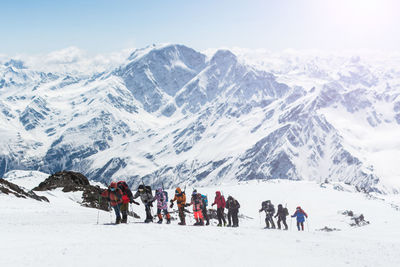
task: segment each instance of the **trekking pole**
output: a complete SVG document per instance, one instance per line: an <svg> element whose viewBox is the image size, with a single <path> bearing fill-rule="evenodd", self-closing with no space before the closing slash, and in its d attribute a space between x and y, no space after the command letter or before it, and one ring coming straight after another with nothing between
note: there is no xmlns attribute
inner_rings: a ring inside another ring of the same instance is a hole
<svg viewBox="0 0 400 267"><path fill-rule="evenodd" d="M292 230L292 219L294 218L291 217L290 230L291 232Z"/></svg>
<svg viewBox="0 0 400 267"><path fill-rule="evenodd" d="M110 224L112 224L112 208L110 202L109 204L109 208L110 220Z"/></svg>
<svg viewBox="0 0 400 267"><path fill-rule="evenodd" d="M309 228L308 217L306 220L307 224L307 229L309 233Z"/></svg>
<svg viewBox="0 0 400 267"><path fill-rule="evenodd" d="M101 201L100 203L101 199L101 196L99 196L99 204L97 216L97 226L99 223L99 213L101 205Z"/></svg>

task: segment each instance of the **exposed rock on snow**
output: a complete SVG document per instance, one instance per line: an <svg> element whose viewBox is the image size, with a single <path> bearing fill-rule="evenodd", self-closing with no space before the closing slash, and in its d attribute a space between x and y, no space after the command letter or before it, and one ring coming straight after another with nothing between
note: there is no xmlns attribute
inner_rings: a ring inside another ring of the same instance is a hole
<svg viewBox="0 0 400 267"><path fill-rule="evenodd" d="M318 230L319 231L329 232L336 231L341 231L341 230L336 228L332 228L325 226L325 227Z"/></svg>
<svg viewBox="0 0 400 267"><path fill-rule="evenodd" d="M49 201L46 197L37 195L32 191L25 191L17 185L0 178L0 192L6 194L11 194L19 198L31 198L40 201L44 201L49 202Z"/></svg>
<svg viewBox="0 0 400 267"><path fill-rule="evenodd" d="M52 190L58 188L63 188L62 191L65 192L70 192L83 191L82 196L82 205L87 207L98 208L104 210L110 210L107 201L102 201L100 196L103 189L98 186L94 186L90 185L89 181L83 174L75 172L69 171L62 171L52 175L43 182L39 184L40 185L32 190L39 191L45 191Z"/></svg>

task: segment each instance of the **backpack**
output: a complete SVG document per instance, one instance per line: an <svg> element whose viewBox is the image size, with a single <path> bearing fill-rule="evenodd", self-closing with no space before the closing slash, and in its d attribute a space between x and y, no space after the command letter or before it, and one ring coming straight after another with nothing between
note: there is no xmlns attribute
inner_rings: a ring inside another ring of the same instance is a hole
<svg viewBox="0 0 400 267"><path fill-rule="evenodd" d="M262 204L262 209L266 209L268 205L267 201L263 201Z"/></svg>
<svg viewBox="0 0 400 267"><path fill-rule="evenodd" d="M165 197L165 202L168 202L168 192L167 191L163 191L163 193Z"/></svg>
<svg viewBox="0 0 400 267"><path fill-rule="evenodd" d="M283 211L286 216L290 215L289 214L288 209L286 208L284 208Z"/></svg>
<svg viewBox="0 0 400 267"><path fill-rule="evenodd" d="M124 193L129 189L129 187L125 181L119 181L117 184L118 188Z"/></svg>
<svg viewBox="0 0 400 267"><path fill-rule="evenodd" d="M152 195L152 191L151 186L145 186L145 192L148 194Z"/></svg>
<svg viewBox="0 0 400 267"><path fill-rule="evenodd" d="M201 195L202 200L204 204L204 206L208 206L208 199L206 195Z"/></svg>

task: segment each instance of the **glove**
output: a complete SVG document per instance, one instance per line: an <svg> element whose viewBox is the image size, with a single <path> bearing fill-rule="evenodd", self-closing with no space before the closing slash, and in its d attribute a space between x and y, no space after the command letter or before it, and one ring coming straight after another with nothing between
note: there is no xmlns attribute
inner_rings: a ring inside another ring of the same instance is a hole
<svg viewBox="0 0 400 267"><path fill-rule="evenodd" d="M172 201L170 207L172 209L174 204Z"/></svg>
<svg viewBox="0 0 400 267"><path fill-rule="evenodd" d="M131 200L129 201L131 204L135 202L133 199L129 199Z"/></svg>
<svg viewBox="0 0 400 267"><path fill-rule="evenodd" d="M133 203L137 205L140 205L140 203L133 200Z"/></svg>

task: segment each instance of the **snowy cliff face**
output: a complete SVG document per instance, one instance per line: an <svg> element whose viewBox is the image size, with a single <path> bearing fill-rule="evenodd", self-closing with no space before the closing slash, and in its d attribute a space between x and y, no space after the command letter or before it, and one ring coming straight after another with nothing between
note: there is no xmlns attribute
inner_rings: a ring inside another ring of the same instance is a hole
<svg viewBox="0 0 400 267"><path fill-rule="evenodd" d="M360 57L314 58L286 55L273 61L267 56L264 60L250 61L251 57L242 54L236 55L228 50L219 50L207 56L190 48L180 45L161 45L135 50L123 64L113 70L93 75L79 75L43 73L25 67L23 62L11 61L0 63L0 177L7 171L15 169L32 169L52 173L65 169L81 172L93 180L107 183L113 179L123 179L136 186L143 181L153 185L175 186L182 183L203 185L257 179L279 179L326 181L340 181L357 186L361 190L391 192L400 189L400 169L394 160L400 156L398 137L400 133L400 73L384 61L364 61Z"/></svg>

